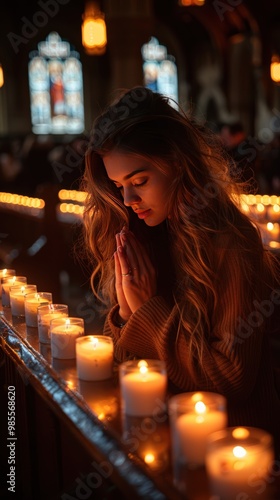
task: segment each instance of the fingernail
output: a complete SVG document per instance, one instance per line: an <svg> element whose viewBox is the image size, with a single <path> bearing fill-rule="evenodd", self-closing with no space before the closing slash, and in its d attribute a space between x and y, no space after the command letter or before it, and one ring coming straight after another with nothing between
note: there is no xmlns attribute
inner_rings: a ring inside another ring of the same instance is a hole
<svg viewBox="0 0 280 500"><path fill-rule="evenodd" d="M122 246L118 246L117 249L118 252L121 253L122 253L123 249Z"/></svg>

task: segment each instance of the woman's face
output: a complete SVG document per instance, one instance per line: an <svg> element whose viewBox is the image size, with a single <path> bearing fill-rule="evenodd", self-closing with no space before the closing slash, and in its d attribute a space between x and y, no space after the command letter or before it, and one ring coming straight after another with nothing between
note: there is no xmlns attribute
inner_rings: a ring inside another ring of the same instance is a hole
<svg viewBox="0 0 280 500"><path fill-rule="evenodd" d="M109 179L112 180L123 196L124 205L133 209L140 219L143 219L148 226L154 226L158 225L166 219L168 215L167 206L169 197L168 192L172 180L170 174L166 174L160 171L147 159L131 154L114 151L104 156L103 160Z"/></svg>

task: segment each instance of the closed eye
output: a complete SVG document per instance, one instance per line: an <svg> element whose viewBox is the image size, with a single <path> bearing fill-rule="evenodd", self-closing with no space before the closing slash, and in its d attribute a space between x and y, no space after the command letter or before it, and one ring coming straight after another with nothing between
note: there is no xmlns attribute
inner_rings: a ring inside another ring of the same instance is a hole
<svg viewBox="0 0 280 500"><path fill-rule="evenodd" d="M140 187L146 184L147 183L147 179L142 182L140 183L136 183L132 185L135 187Z"/></svg>
<svg viewBox="0 0 280 500"><path fill-rule="evenodd" d="M146 179L140 183L136 183L132 184L134 188L135 187L140 187L144 186L147 182L147 179ZM119 190L122 190L123 188L123 186L121 185L119 186L114 183L115 187Z"/></svg>

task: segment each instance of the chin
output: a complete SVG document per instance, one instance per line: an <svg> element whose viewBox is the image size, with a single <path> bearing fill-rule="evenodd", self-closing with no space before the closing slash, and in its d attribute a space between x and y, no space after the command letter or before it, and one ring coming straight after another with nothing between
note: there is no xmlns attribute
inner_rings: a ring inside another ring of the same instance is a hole
<svg viewBox="0 0 280 500"><path fill-rule="evenodd" d="M165 218L158 220L149 220L149 218L148 218L144 220L145 224L150 227L155 227L159 225L167 219Z"/></svg>

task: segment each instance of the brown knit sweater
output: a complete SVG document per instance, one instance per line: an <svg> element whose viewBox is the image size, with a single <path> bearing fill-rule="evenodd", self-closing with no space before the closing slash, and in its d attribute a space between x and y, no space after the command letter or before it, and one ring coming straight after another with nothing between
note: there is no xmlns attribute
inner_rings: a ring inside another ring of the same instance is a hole
<svg viewBox="0 0 280 500"><path fill-rule="evenodd" d="M272 282L274 278L266 270L266 255L258 244L257 232L247 221L240 220L237 225L245 236L244 247L240 249L231 233L218 234L213 242L212 264L218 293L217 305L209 308L210 331L204 331L204 349L202 355L202 363L198 362L198 356L194 351L190 356L190 338L179 326L179 312L173 301L169 301L163 292L171 288L166 284L157 295L145 302L129 319L121 330L114 323L114 315L118 306L113 307L107 316L104 327L104 333L113 337L116 361L121 362L130 357L165 360L169 380L176 392L211 391L224 395L227 400L229 426L243 425L262 428L273 434L276 446L280 450L280 399L275 387L269 340L272 323L277 325L277 334L280 335L280 322L279 318L280 290ZM161 255L165 246L162 242L157 254ZM166 264L163 273L165 277L168 265ZM254 242L250 251L248 242ZM260 285L265 280L266 286Z"/></svg>

